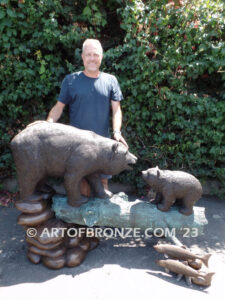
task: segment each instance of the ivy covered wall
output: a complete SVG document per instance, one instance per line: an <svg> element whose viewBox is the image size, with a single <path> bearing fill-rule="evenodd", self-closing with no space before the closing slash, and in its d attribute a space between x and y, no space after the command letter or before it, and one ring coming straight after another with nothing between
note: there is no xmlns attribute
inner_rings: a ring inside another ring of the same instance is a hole
<svg viewBox="0 0 225 300"><path fill-rule="evenodd" d="M139 161L133 172L118 175L115 180L135 184L139 190L144 184L140 177L140 170L158 165L162 168L186 170L203 180L215 177L225 187L225 36L225 17L224 2L200 0L192 1L174 1L153 0L149 1L131 0L105 0L71 1L49 0L45 1L23 0L16 1L0 0L0 137L0 178L11 175L15 172L9 145L10 140L16 133L33 120L44 119L55 102L60 89L61 81L66 74L82 69L81 48L83 41L89 37L100 39L105 50L102 70L116 75L120 83L125 99L122 103L123 115L123 133L130 146L130 150L138 156ZM66 113L60 121L67 123Z"/></svg>

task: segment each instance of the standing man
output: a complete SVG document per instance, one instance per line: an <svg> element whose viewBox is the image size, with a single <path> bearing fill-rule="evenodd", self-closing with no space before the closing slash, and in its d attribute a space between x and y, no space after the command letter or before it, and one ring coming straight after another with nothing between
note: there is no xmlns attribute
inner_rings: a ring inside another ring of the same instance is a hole
<svg viewBox="0 0 225 300"><path fill-rule="evenodd" d="M117 141L123 143L128 149L128 146L121 134L122 118L122 113L120 105L120 101L123 100L123 96L117 80L115 76L105 73L100 71L101 62L103 57L103 50L100 42L95 39L88 39L83 43L82 54L82 58L84 66L84 70L67 75L63 80L58 100L54 107L50 110L47 120L49 122L56 122L62 115L65 105L69 105L70 125L74 126L81 129L93 131L98 134L105 137L109 137L109 126L110 104L112 108L112 118L113 138ZM112 176L102 174L102 179L101 179L105 189L108 189L108 179Z"/></svg>

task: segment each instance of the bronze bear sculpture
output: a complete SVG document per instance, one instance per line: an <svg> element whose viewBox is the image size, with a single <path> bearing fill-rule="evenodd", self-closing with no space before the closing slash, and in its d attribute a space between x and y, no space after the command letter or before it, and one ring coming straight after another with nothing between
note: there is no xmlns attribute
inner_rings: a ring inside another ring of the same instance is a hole
<svg viewBox="0 0 225 300"><path fill-rule="evenodd" d="M11 142L11 147L16 167L20 196L20 200L29 201L29 197L33 194L38 184L47 176L52 176L63 177L69 205L78 207L89 200L87 197L81 196L80 189L81 180L85 177L90 184L97 197L104 198L111 197L112 193L105 191L100 179L99 173L115 175L124 170L128 170L132 169L131 165L136 164L137 158L129 152L125 146L111 139L103 137L87 130L81 130L71 126L58 123L42 122L27 127L13 138Z"/></svg>
<svg viewBox="0 0 225 300"><path fill-rule="evenodd" d="M180 201L182 206L178 211L183 214L188 216L193 213L193 206L196 201L199 200L202 194L202 187L200 183L197 178L190 174L182 171L161 170L157 167L142 171L142 177L150 186L156 193L155 200L151 202L158 205L157 206L158 209L165 212L169 210L176 200Z"/></svg>

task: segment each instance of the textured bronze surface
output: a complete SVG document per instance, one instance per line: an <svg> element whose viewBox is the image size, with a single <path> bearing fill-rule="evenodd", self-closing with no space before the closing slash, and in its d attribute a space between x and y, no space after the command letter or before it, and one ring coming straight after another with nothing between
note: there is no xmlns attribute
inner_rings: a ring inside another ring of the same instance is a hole
<svg viewBox="0 0 225 300"><path fill-rule="evenodd" d="M32 263L37 264L41 261L41 256L32 252L28 251L27 254L28 259L32 262Z"/></svg>
<svg viewBox="0 0 225 300"><path fill-rule="evenodd" d="M41 262L47 267L53 269L59 269L65 266L70 267L78 266L84 259L88 251L93 249L98 245L99 240L95 238L87 238L85 230L79 233L80 236L70 237L71 229L77 229L81 226L74 224L68 224L60 220L55 218L53 213L50 208L50 203L52 202L51 193L43 193L45 194L35 193L37 194L29 196L30 202L22 201L17 201L16 205L17 209L24 212L18 217L18 223L28 230L31 225L32 233L36 233L31 237L29 235L30 231L26 231L26 234L25 238L28 246L27 256L30 261L35 264ZM40 208L43 212L37 213L37 212ZM66 231L70 228L70 233Z"/></svg>
<svg viewBox="0 0 225 300"><path fill-rule="evenodd" d="M208 265L208 261L211 256L211 254L206 254L202 256L194 254L188 250L178 246L167 244L160 244L162 245L157 245L153 246L155 250L161 253L167 254L169 256L176 259L184 260L184 261L189 260L200 259L207 267Z"/></svg>
<svg viewBox="0 0 225 300"><path fill-rule="evenodd" d="M82 239L82 237L81 237L75 236L77 237L66 238L65 242L65 246L68 248L73 248L77 247Z"/></svg>
<svg viewBox="0 0 225 300"><path fill-rule="evenodd" d="M79 265L85 259L86 255L87 252L80 248L81 247L77 247L72 249L67 250L66 257L66 265L69 267L74 267Z"/></svg>
<svg viewBox="0 0 225 300"><path fill-rule="evenodd" d="M193 206L200 198L202 194L202 187L198 179L192 175L188 173L180 171L161 170L157 167L155 168L151 168L142 172L142 177L157 194L155 200L151 202L158 205L157 206L158 209L164 212L168 211L173 204L177 201L181 206L179 212L187 216L193 214Z"/></svg>
<svg viewBox="0 0 225 300"><path fill-rule="evenodd" d="M42 259L43 264L47 267L53 269L59 269L65 266L65 264L66 260L64 256L60 256L56 258L44 257Z"/></svg>
<svg viewBox="0 0 225 300"><path fill-rule="evenodd" d="M208 253L202 256L193 253L188 250L178 246L167 244L160 244L162 245L157 245L153 246L155 250L159 252L159 253L163 253L168 255L173 258L177 259L186 260L193 260L197 258L201 260L206 266L208 266L208 262L210 257L211 257L211 254Z"/></svg>
<svg viewBox="0 0 225 300"><path fill-rule="evenodd" d="M37 193L30 195L27 199L28 202L38 202L43 200L44 199L46 200L50 198L50 195L48 194L44 194L39 192L35 192Z"/></svg>
<svg viewBox="0 0 225 300"><path fill-rule="evenodd" d="M65 235L62 230L63 228L67 228L67 224L55 218L53 218L42 224L36 228L37 230L37 235L34 237L42 244L57 243L62 240L63 240ZM57 234L55 231L52 231L52 228L60 230L58 232Z"/></svg>
<svg viewBox="0 0 225 300"><path fill-rule="evenodd" d="M188 265L193 268L197 270L200 270L202 266L202 261L200 259L196 259L192 261L188 261Z"/></svg>
<svg viewBox="0 0 225 300"><path fill-rule="evenodd" d="M42 123L27 127L14 137L11 143L11 147L16 167L20 196L20 200L29 201L30 197L39 188L40 182L43 186L43 179L49 176L64 177L64 184L68 199L68 203L73 206L78 207L89 200L87 197L81 195L80 186L81 182L85 177L93 190L94 194L100 198L108 198L112 196L111 192L105 190L100 178L100 174L109 174L114 175L126 170L130 170L132 165L136 163L137 158L129 152L124 145L111 139L100 136L90 131L78 129L74 127L58 123L41 122ZM49 192L49 188L41 190Z"/></svg>
<svg viewBox="0 0 225 300"><path fill-rule="evenodd" d="M37 214L42 212L46 209L47 203L46 201L42 200L41 200L37 202L33 202L17 201L15 203L15 207L19 210L26 214Z"/></svg>
<svg viewBox="0 0 225 300"><path fill-rule="evenodd" d="M194 269L189 266L186 265L182 262L176 260L168 259L166 260L157 260L156 262L159 266L164 267L164 268L177 274L181 274L190 277L201 277L207 280L208 280L209 276L211 278L214 273L201 273L201 272Z"/></svg>
<svg viewBox="0 0 225 300"><path fill-rule="evenodd" d="M26 242L30 245L32 245L42 250L49 250L54 249L61 245L63 242L63 240L60 241L56 243L41 244L39 241L31 237L26 236Z"/></svg>
<svg viewBox="0 0 225 300"><path fill-rule="evenodd" d="M212 278L215 273L213 272L211 272L206 278L198 277L192 277L191 280L194 284L201 286L210 286L211 284Z"/></svg>
<svg viewBox="0 0 225 300"><path fill-rule="evenodd" d="M90 248L90 240L87 238L85 238L81 240L79 244L79 247L85 251L88 251Z"/></svg>
<svg viewBox="0 0 225 300"><path fill-rule="evenodd" d="M65 247L61 245L54 249L48 250L43 250L36 247L32 245L29 247L29 251L36 254L43 256L45 256L55 258L59 256L61 256L66 252L66 248Z"/></svg>
<svg viewBox="0 0 225 300"><path fill-rule="evenodd" d="M91 237L93 238L89 238L90 242L90 246L89 251L95 249L99 244L99 239L95 237Z"/></svg>
<svg viewBox="0 0 225 300"><path fill-rule="evenodd" d="M53 211L49 208L47 209L45 209L42 213L36 214L24 214L24 213L19 216L17 221L19 225L26 226L37 226L53 217L54 215Z"/></svg>

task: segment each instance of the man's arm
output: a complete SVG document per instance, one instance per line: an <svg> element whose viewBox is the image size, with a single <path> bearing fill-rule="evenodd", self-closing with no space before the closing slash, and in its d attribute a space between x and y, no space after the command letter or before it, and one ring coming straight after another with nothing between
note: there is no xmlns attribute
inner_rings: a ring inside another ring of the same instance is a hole
<svg viewBox="0 0 225 300"><path fill-rule="evenodd" d="M63 110L65 106L66 105L58 101L57 102L53 107L49 113L46 121L40 120L38 120L32 123L27 125L27 127L31 127L30 126L45 122L47 121L53 123L53 122L57 122L57 120L61 117Z"/></svg>
<svg viewBox="0 0 225 300"><path fill-rule="evenodd" d="M121 108L120 103L119 101L111 101L112 111L112 120L113 134L113 138L117 141L121 142L122 143L128 148L128 146L125 140L122 136L121 134L122 118L122 112Z"/></svg>
<svg viewBox="0 0 225 300"><path fill-rule="evenodd" d="M65 105L65 104L59 101L57 101L57 102L53 107L49 113L47 119L47 121L53 123L53 122L57 122L61 116L63 112Z"/></svg>

